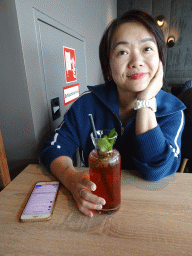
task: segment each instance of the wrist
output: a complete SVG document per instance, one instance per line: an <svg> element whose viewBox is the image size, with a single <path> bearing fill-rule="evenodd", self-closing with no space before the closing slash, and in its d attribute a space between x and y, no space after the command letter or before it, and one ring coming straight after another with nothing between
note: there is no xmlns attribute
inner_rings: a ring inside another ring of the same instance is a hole
<svg viewBox="0 0 192 256"><path fill-rule="evenodd" d="M57 177L56 178L60 180L63 185L69 190L70 184L74 179L76 171L72 163L72 161L69 157L63 156L61 156L52 161L51 165L50 166L50 170L53 175Z"/></svg>
<svg viewBox="0 0 192 256"><path fill-rule="evenodd" d="M137 95L137 100L150 100L154 98L154 96L148 95Z"/></svg>

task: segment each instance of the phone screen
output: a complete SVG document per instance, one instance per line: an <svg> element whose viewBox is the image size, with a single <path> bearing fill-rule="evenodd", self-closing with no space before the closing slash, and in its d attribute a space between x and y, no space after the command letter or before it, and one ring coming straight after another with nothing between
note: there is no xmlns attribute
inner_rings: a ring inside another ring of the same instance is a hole
<svg viewBox="0 0 192 256"><path fill-rule="evenodd" d="M57 190L59 185L57 184L47 184L39 185L37 184L34 189L28 202L23 213L23 215L40 214L47 214L51 212L52 208L56 195Z"/></svg>

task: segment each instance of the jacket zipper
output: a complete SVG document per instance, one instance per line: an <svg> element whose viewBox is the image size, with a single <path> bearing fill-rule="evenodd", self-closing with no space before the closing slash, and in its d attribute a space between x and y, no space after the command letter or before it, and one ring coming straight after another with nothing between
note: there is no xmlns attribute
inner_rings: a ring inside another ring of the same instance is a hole
<svg viewBox="0 0 192 256"><path fill-rule="evenodd" d="M123 135L124 129L123 125L122 127L122 122L121 121L118 117L115 112L112 111L112 113L116 116L120 123L121 129L121 135Z"/></svg>
<svg viewBox="0 0 192 256"><path fill-rule="evenodd" d="M121 124L121 135L123 135L124 129L124 128Z"/></svg>
<svg viewBox="0 0 192 256"><path fill-rule="evenodd" d="M120 123L121 129L121 135L123 135L124 131L125 128L123 126L121 121L116 114L112 111L112 113L116 116ZM133 117L129 119L128 122L135 118L136 117Z"/></svg>
<svg viewBox="0 0 192 256"><path fill-rule="evenodd" d="M110 109L112 113L116 116L120 123L121 129L121 135L123 135L124 131L124 126L123 128L122 123L118 116L117 116L115 112L114 112ZM129 121L134 118L133 116L130 120L129 118ZM92 92L95 94L93 91ZM97 95L96 94L96 96L97 96Z"/></svg>

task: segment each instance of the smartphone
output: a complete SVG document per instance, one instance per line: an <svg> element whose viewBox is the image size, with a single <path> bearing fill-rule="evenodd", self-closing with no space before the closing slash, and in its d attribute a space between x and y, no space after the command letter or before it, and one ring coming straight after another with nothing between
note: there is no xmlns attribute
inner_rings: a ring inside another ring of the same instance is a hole
<svg viewBox="0 0 192 256"><path fill-rule="evenodd" d="M49 182L40 182L36 183L36 184L24 209L20 217L20 221L22 222L31 221L41 221L48 220L51 218L59 187L59 181L53 181Z"/></svg>

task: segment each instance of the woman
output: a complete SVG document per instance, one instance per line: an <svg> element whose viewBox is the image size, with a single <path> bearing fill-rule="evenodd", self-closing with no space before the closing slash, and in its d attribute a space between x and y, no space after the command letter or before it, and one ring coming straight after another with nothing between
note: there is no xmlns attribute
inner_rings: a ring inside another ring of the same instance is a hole
<svg viewBox="0 0 192 256"><path fill-rule="evenodd" d="M153 18L146 13L139 11L131 11L126 13L121 17L113 21L106 30L100 44L100 58L105 84L96 86L88 86L89 90L81 95L73 104L64 117L64 121L60 126L50 137L44 145L41 155L41 160L72 194L77 203L79 210L87 216L93 216L91 209L101 209L105 202L105 200L92 194L90 190L95 191L97 186L86 178L87 172L83 173L76 172L72 161L72 155L79 146L83 152L84 161L86 166L88 166L88 157L93 147L90 136L92 129L88 114L92 113L95 124L97 130L115 128L118 134L117 140L114 146L121 154L121 161L122 169L137 169L147 180L158 180L176 172L180 163L180 155L181 135L183 130L184 120L183 110L185 106L182 102L172 95L161 90L163 83L163 66L165 62L165 43L163 35L160 29Z"/></svg>

